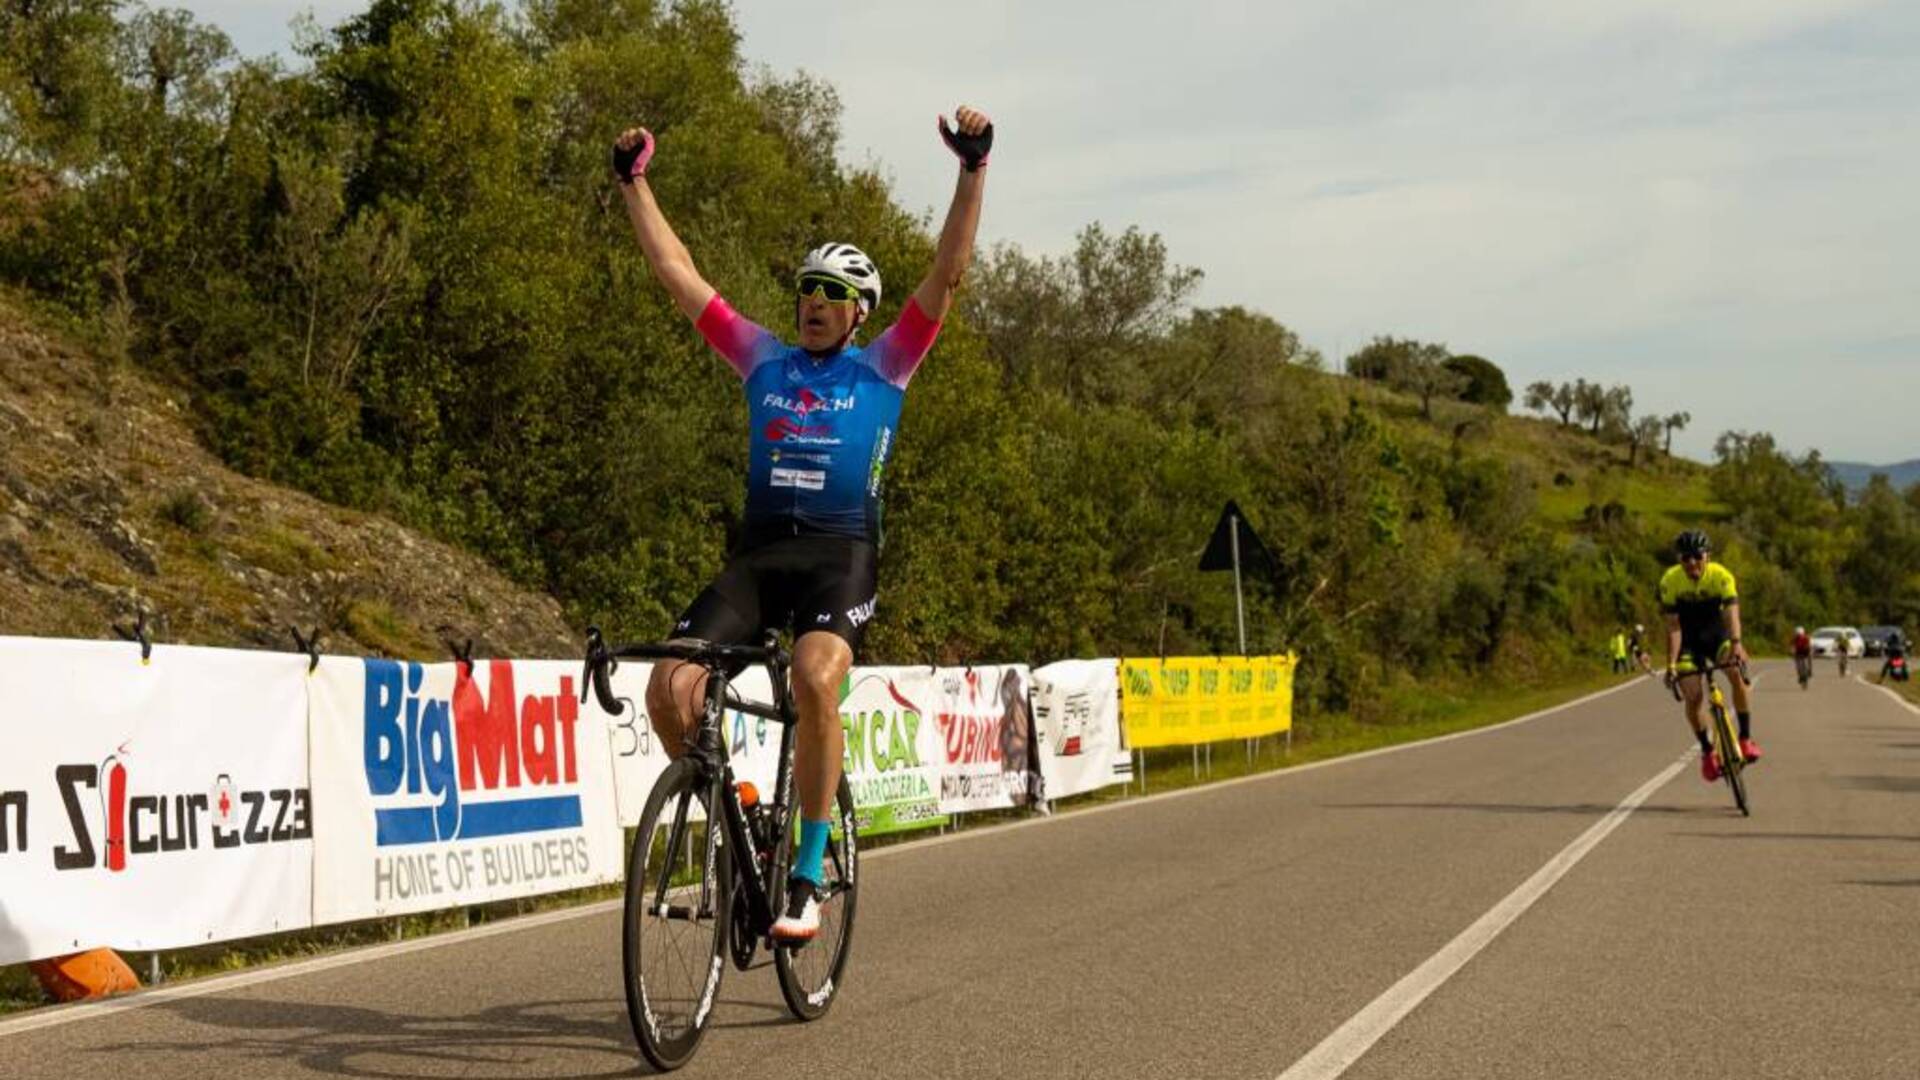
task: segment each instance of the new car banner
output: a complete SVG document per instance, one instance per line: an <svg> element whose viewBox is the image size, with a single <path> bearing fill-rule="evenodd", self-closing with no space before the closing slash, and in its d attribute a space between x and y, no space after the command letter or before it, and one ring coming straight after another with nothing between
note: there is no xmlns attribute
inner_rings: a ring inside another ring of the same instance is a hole
<svg viewBox="0 0 1920 1080"><path fill-rule="evenodd" d="M1137 748L1193 744L1238 738L1251 738L1286 730L1291 726L1292 674L1296 659L1290 655L1252 658L1175 657L1153 660L1121 660L1122 718L1130 746Z"/></svg>
<svg viewBox="0 0 1920 1080"><path fill-rule="evenodd" d="M1024 806L1041 800L1039 766L1033 755L1033 721L1028 693L1029 669L1024 665L989 665L964 668L940 668L934 678L935 721L941 745L939 806L943 813L953 813Z"/></svg>
<svg viewBox="0 0 1920 1080"><path fill-rule="evenodd" d="M859 829L871 835L946 824L947 818L939 806L942 749L933 718L936 695L935 670L928 667L859 667L848 675L841 697L840 711L845 740L845 768L858 812Z"/></svg>
<svg viewBox="0 0 1920 1080"><path fill-rule="evenodd" d="M328 923L485 902L581 887L620 879L622 837L617 816L607 718L594 702L580 704L577 662L492 660L426 665L382 659L324 658L312 681L312 776L315 789L314 920Z"/></svg>
<svg viewBox="0 0 1920 1080"><path fill-rule="evenodd" d="M1031 697L1045 798L1054 799L1087 792L1107 785L1131 782L1133 761L1121 735L1117 660L1106 659L1087 661L1062 661L1034 670Z"/></svg>
<svg viewBox="0 0 1920 1080"><path fill-rule="evenodd" d="M312 807L307 778L305 656L157 645L146 663L135 644L0 637L0 853L0 965L94 948L167 949L307 927L311 921Z"/></svg>

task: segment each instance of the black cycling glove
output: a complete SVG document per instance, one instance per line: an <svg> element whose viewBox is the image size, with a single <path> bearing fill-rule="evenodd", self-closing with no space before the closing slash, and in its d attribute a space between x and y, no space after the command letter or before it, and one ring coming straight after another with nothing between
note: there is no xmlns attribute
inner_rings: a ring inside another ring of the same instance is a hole
<svg viewBox="0 0 1920 1080"><path fill-rule="evenodd" d="M634 178L643 176L654 152L655 142L651 132L641 128L641 140L631 147L623 150L616 141L612 149L612 170L621 184L630 184Z"/></svg>
<svg viewBox="0 0 1920 1080"><path fill-rule="evenodd" d="M946 117L941 116L938 123L939 132L944 142L960 159L965 170L972 173L987 164L993 140L993 126L990 122L979 134L970 135L950 129Z"/></svg>

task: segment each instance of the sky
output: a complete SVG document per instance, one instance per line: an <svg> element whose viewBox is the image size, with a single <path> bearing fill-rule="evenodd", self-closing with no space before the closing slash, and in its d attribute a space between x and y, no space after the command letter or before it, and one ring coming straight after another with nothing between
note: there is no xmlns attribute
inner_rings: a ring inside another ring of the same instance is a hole
<svg viewBox="0 0 1920 1080"><path fill-rule="evenodd" d="M941 6L902 0L734 1L746 58L780 76L802 69L835 85L843 101L841 160L880 168L910 210L943 211L954 177L933 118L965 102L995 117L996 138L981 240L1056 255L1090 222L1160 233L1174 261L1206 271L1197 304L1249 306L1282 321L1335 363L1378 334L1434 341L1499 363L1518 394L1530 381L1586 379L1632 386L1637 413L1691 412L1674 450L1705 460L1724 429L1770 430L1789 448L1875 464L1920 458L1912 380L1920 366L1920 3L1859 0L1303 0L1287 4L1089 0L982 0ZM291 18L307 10L325 27L364 8L357 0L190 0L182 5L229 33L242 53L289 52Z"/></svg>

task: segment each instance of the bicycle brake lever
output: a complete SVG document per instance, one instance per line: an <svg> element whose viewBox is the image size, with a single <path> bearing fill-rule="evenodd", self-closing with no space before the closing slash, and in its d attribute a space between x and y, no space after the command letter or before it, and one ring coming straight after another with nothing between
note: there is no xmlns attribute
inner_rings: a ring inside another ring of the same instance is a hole
<svg viewBox="0 0 1920 1080"><path fill-rule="evenodd" d="M597 627L590 627L588 633L587 654L583 662L581 696L581 703L586 704L589 685L603 710L612 716L620 716L624 710L624 704L612 695L609 679L609 673L617 663L617 659L611 656Z"/></svg>

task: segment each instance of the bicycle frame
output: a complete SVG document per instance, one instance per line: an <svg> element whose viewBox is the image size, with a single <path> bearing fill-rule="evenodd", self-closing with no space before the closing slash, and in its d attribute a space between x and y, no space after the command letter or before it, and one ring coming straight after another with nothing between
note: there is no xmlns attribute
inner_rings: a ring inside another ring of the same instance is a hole
<svg viewBox="0 0 1920 1080"><path fill-rule="evenodd" d="M733 710L780 724L782 731L773 797L774 819L768 836L778 837L788 825L792 808L794 717L789 681L790 657L770 633L762 646L720 646L698 641L606 646L597 629L590 628L587 659L583 673L583 703L589 686L609 715L620 715L625 705L612 695L608 677L620 659L676 659L705 667L708 677L700 722L682 757L697 763L707 786L709 807L719 807L725 834L756 937L765 937L777 917L775 905L784 868L773 859L762 859L760 845L748 823L722 731L726 711ZM742 699L732 691L727 665L737 662L767 666L775 700L768 703ZM702 856L705 868L698 911L711 911L721 833L709 826ZM669 840L669 850L679 850L687 823L687 807L682 805ZM668 881L663 876L651 901L655 911L670 911Z"/></svg>
<svg viewBox="0 0 1920 1080"><path fill-rule="evenodd" d="M1737 677L1750 684L1745 664L1729 665L1715 661L1677 677L1672 687L1676 699L1683 699L1678 680L1699 674L1705 681L1702 690L1705 704L1710 713L1710 736L1721 764L1722 776L1733 791L1737 808L1743 815L1751 815L1741 774L1747 759L1740 745L1728 704L1714 676L1715 672L1731 668Z"/></svg>

